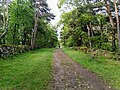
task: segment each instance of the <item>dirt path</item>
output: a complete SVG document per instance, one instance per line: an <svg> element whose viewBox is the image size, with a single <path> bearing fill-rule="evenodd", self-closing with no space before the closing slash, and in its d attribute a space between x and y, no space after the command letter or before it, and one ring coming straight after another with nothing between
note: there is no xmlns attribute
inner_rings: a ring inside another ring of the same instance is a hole
<svg viewBox="0 0 120 90"><path fill-rule="evenodd" d="M54 56L54 68L53 83L53 90L112 90L112 89L108 87L110 86L105 85L105 84L102 80L98 78L98 76L85 69L79 65L70 58L60 50L59 49L55 51Z"/></svg>

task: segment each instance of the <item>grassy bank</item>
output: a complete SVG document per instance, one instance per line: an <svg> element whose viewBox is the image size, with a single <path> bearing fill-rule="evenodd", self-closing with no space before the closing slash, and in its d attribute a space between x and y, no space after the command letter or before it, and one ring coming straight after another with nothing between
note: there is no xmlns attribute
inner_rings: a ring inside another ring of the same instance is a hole
<svg viewBox="0 0 120 90"><path fill-rule="evenodd" d="M97 59L85 54L82 52L76 51L68 48L64 48L63 51L74 60L82 66L97 74L103 79L110 85L114 87L115 89L120 90L120 61L109 60L104 58L104 57L97 58Z"/></svg>
<svg viewBox="0 0 120 90"><path fill-rule="evenodd" d="M53 57L53 53L54 49L39 49L41 50L37 50L30 52L29 52L22 54L10 59L0 61L0 90L49 90L50 88L50 83L52 76L52 67Z"/></svg>

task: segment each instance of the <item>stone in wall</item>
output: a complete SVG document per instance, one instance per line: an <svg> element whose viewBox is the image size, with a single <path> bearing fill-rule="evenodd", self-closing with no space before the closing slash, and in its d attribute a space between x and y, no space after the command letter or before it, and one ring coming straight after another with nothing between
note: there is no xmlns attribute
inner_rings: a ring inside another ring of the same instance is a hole
<svg viewBox="0 0 120 90"><path fill-rule="evenodd" d="M28 46L24 45L25 46L21 45L17 45L19 46L13 45L0 45L0 57L3 58L7 58L20 53L27 51L31 50L30 49Z"/></svg>

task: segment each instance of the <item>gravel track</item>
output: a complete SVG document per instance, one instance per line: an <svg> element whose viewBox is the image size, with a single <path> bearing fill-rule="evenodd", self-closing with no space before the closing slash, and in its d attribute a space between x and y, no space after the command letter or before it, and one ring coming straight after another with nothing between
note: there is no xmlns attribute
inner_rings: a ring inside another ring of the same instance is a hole
<svg viewBox="0 0 120 90"><path fill-rule="evenodd" d="M112 89L102 80L95 74L82 67L75 62L63 52L59 49L57 49L54 54L54 66L53 81L53 88L51 89L56 90L114 90Z"/></svg>

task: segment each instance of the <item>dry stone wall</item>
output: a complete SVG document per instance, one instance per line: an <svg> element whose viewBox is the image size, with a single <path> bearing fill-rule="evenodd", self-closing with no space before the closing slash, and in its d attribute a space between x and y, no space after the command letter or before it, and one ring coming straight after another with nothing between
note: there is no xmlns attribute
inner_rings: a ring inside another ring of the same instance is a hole
<svg viewBox="0 0 120 90"><path fill-rule="evenodd" d="M0 45L0 58L5 58L10 57L17 54L27 51L31 50L30 49L28 46L18 45L20 46L10 45Z"/></svg>

